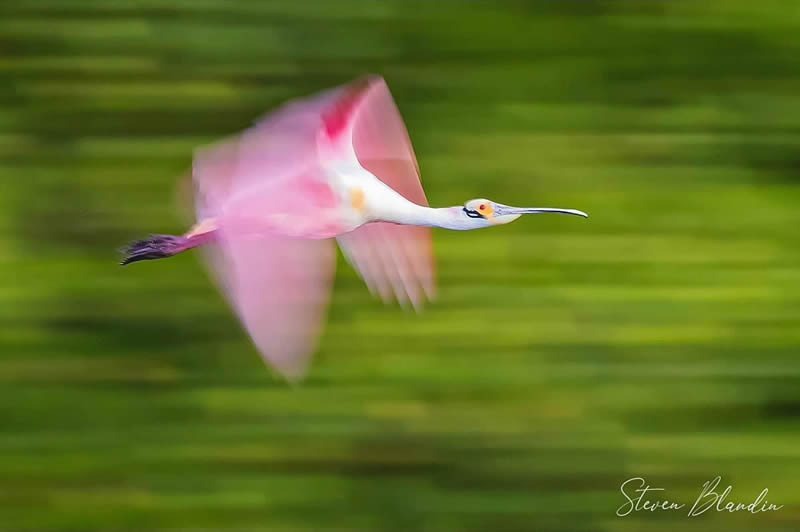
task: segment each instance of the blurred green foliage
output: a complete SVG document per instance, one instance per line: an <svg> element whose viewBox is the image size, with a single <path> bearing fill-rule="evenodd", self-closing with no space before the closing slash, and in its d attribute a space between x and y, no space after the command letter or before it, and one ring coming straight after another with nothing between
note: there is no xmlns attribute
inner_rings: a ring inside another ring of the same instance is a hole
<svg viewBox="0 0 800 532"><path fill-rule="evenodd" d="M800 518L800 248L800 126L800 11L795 1L492 1L4 0L0 5L0 449L0 526L4 529L239 529L724 531L797 529ZM195 146L235 132L283 101L347 81L365 72L384 74L408 123L431 203L452 206L472 197L585 209L592 218L534 217L488 231L435 233L440 279L440 298L419 316L373 301L352 271L340 261L329 322L308 381L293 388L270 375L193 254L120 270L115 249L146 232L182 232L173 189ZM678 502L693 502L704 482L717 475L734 487L733 500L750 502L765 486L782 511L757 515L710 512L690 520L683 511L615 517L621 481L640 475Z"/></svg>

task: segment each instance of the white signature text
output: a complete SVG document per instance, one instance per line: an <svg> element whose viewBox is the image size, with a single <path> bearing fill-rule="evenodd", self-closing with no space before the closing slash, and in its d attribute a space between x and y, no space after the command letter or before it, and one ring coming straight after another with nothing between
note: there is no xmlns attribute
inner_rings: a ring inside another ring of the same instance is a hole
<svg viewBox="0 0 800 532"><path fill-rule="evenodd" d="M755 514L763 512L780 510L784 506L771 503L767 500L768 488L764 488L753 501L739 502L728 500L734 487L729 485L722 491L717 490L722 478L718 476L713 479L704 483L698 496L687 512L688 517L698 516L712 509L718 512L727 512L731 513L743 511ZM687 503L681 503L667 499L664 495L665 488L653 487L642 477L633 477L622 483L619 490L626 501L615 511L617 516L624 517L636 512L678 511L687 508Z"/></svg>

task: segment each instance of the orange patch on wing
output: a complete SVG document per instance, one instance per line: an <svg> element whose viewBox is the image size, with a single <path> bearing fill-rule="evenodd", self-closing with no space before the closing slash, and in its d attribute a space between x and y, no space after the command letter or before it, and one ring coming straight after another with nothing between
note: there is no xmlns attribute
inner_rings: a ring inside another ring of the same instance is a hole
<svg viewBox="0 0 800 532"><path fill-rule="evenodd" d="M350 199L352 208L359 211L363 210L365 202L364 193L361 188L351 188L350 191Z"/></svg>

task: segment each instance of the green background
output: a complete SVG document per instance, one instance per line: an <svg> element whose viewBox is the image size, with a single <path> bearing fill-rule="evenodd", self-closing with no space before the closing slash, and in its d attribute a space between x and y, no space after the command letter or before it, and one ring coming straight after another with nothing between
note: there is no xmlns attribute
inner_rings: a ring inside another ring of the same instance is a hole
<svg viewBox="0 0 800 532"><path fill-rule="evenodd" d="M800 525L800 186L800 6L794 1L489 2L445 1L2 0L0 13L0 526L4 529L233 529L661 531L797 530ZM440 297L420 315L376 302L340 258L328 324L308 380L292 388L268 372L193 253L119 269L117 248L147 232L182 232L174 180L189 167L193 147L236 132L282 101L345 82L367 71L385 76L408 123L430 201L439 207L485 196L501 202L583 208L591 219L539 215L491 231L435 232ZM616 516L621 481L640 475L671 500L691 505L704 482L718 475L734 487L731 500L749 502L765 487L781 511L755 515L709 512L690 520L683 511Z"/></svg>

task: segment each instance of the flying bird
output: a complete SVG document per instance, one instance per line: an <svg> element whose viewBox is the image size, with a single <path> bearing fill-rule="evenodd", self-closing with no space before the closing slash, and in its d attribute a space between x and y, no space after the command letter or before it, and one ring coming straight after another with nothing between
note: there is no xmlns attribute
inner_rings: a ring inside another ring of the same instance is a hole
<svg viewBox="0 0 800 532"><path fill-rule="evenodd" d="M375 295L417 307L434 296L435 282L430 227L465 231L506 224L525 214L562 213L587 217L586 213L573 209L509 206L486 199L473 199L454 207L430 208L420 182L418 165L408 134L388 87L381 77L369 76L343 86L285 104L236 137L196 150L192 168L193 200L197 223L182 235L152 235L127 246L122 264L167 257L200 246L226 297L265 360L289 380L303 376L323 321L335 266L335 239L347 260Z"/></svg>

